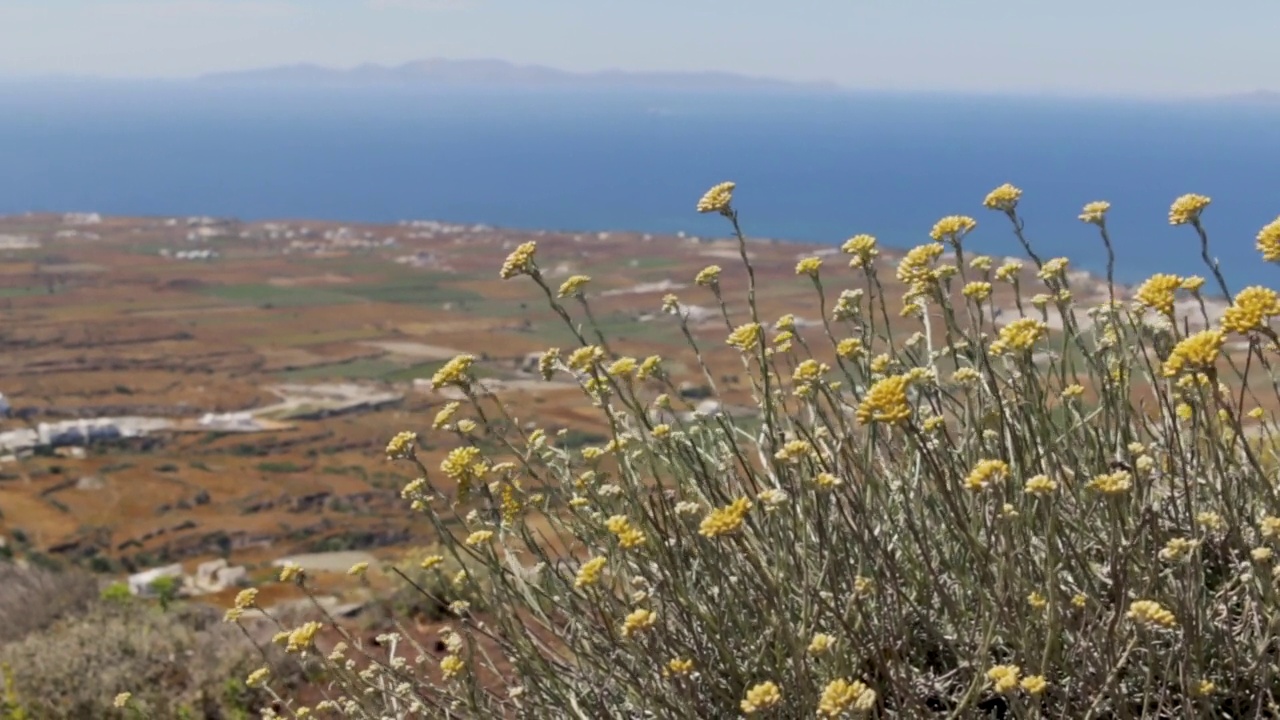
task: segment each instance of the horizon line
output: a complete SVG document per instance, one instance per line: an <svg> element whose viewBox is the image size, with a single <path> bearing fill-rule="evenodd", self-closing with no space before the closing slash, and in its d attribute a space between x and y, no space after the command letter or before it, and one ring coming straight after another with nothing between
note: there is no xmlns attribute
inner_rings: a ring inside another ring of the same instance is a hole
<svg viewBox="0 0 1280 720"><path fill-rule="evenodd" d="M598 79L602 76L660 77L668 79L714 77L777 85L773 88L734 88L740 91L762 93L771 90L806 91L815 94L844 95L872 94L1004 98L1028 98L1188 102L1261 100L1267 102L1280 102L1280 90L1265 88L1224 93L1203 92L1186 94L1173 94L1161 92L1125 91L1090 92L1082 89L1056 88L966 88L855 86L831 80L802 80L717 69L637 70L613 66L590 70L570 70L540 63L527 63L491 57L455 58L432 56L396 63L363 62L347 65L331 65L303 60L287 63L207 71L199 73L170 76L158 75L99 75L75 73L50 73L34 75L0 73L0 82L29 84L48 83L96 83L107 84L148 83L173 85L245 80L255 73L304 69L324 71L336 74L366 69L396 70L431 62L448 64L489 63L504 65L513 70L537 70L554 72L571 78ZM482 88L493 83L481 82L475 85ZM283 81L275 84L304 85ZM545 89L534 85L525 85L531 89ZM610 88L582 88L600 90Z"/></svg>

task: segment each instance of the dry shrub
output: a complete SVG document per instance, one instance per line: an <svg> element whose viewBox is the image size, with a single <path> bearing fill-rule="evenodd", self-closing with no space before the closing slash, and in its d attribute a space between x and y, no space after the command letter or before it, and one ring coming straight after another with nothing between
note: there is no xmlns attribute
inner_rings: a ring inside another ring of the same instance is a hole
<svg viewBox="0 0 1280 720"><path fill-rule="evenodd" d="M34 566L25 567L11 562L0 562L0 645L19 640L31 633L42 630L64 615L82 610L98 597L98 582L93 575L73 569L60 571Z"/></svg>
<svg viewBox="0 0 1280 720"><path fill-rule="evenodd" d="M223 718L246 717L245 712L262 706L265 700L259 691L245 688L241 679L263 659L237 626L222 623L219 614L211 608L193 606L173 608L168 613L138 602L102 602L81 613L0 649L0 665L8 665L19 705L30 718L65 719L132 717L112 706L116 694L131 691L135 704L153 718Z"/></svg>

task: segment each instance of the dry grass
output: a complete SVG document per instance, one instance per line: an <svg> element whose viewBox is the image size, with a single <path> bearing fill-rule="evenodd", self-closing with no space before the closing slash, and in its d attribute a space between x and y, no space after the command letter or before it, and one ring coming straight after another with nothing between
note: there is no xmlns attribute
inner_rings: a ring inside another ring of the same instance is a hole
<svg viewBox="0 0 1280 720"><path fill-rule="evenodd" d="M135 713L113 707L117 693L132 692L133 709L151 718L246 718L271 702L263 692L244 687L242 677L263 658L238 628L221 623L218 612L197 606L183 607L166 612L137 602L100 602L20 641L0 646L0 666L7 668L11 683L11 714L18 707L26 715L10 714L7 718L66 719L136 717ZM288 663L280 663L283 684L295 687L298 676Z"/></svg>
<svg viewBox="0 0 1280 720"><path fill-rule="evenodd" d="M28 635L45 629L60 617L82 610L98 597L98 581L91 575L76 570L58 571L37 567L24 567L0 560L0 646L20 640Z"/></svg>

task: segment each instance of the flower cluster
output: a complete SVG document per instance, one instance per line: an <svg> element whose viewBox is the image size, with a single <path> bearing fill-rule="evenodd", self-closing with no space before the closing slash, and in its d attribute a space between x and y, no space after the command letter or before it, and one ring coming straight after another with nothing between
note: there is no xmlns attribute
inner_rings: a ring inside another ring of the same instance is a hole
<svg viewBox="0 0 1280 720"><path fill-rule="evenodd" d="M1209 197L1196 194L1184 194L1176 199L1172 204L1169 211L1169 222L1173 225L1180 225L1198 222L1201 214L1211 201Z"/></svg>

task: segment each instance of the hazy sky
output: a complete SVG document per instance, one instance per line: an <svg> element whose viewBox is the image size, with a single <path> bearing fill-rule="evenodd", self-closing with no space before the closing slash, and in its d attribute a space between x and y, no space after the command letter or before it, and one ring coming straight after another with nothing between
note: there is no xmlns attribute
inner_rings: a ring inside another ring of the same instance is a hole
<svg viewBox="0 0 1280 720"><path fill-rule="evenodd" d="M851 87L880 89L1166 95L1226 93L1280 88L1280 0L1223 0L1215 4L1183 0L617 0L0 0L0 76L35 76L51 74L170 77L301 62L349 67L363 62L396 63L427 57L488 57L581 70L616 68L636 70L722 70L795 79L832 80Z"/></svg>

